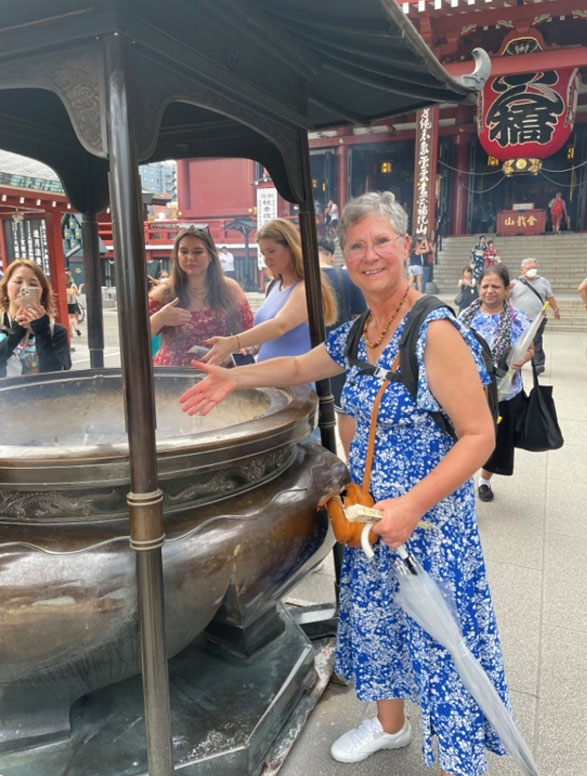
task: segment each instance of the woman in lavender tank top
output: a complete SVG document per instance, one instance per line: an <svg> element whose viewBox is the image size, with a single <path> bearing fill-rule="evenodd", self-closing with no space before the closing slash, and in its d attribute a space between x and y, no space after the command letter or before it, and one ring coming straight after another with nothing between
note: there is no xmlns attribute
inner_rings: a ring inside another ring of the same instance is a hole
<svg viewBox="0 0 587 776"><path fill-rule="evenodd" d="M305 291L302 254L300 238L295 228L286 220L278 218L266 222L257 233L257 241L268 271L276 281L255 316L253 327L236 335L225 337L213 337L207 342L213 346L202 360L208 363L221 364L231 353L260 346L258 353L258 361L281 356L301 355L311 349ZM336 300L327 280L322 275L321 280L325 324L332 324L337 318Z"/></svg>

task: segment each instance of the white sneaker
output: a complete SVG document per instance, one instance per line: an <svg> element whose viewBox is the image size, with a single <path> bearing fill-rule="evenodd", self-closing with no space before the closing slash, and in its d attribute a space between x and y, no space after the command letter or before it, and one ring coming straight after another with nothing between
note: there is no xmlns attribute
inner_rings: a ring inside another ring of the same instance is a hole
<svg viewBox="0 0 587 776"><path fill-rule="evenodd" d="M364 720L359 727L349 731L334 742L330 750L331 757L339 762L350 763L362 761L377 751L384 749L393 749L405 747L411 742L411 727L407 716L401 730L393 734L385 733L377 717Z"/></svg>

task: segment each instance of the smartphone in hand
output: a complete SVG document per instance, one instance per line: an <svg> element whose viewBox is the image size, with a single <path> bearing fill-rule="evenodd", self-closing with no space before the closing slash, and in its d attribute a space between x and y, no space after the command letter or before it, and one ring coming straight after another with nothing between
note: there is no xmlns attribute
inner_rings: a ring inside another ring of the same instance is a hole
<svg viewBox="0 0 587 776"><path fill-rule="evenodd" d="M231 354L231 359L234 366L240 366L245 365L252 364L256 363L254 355L250 354L243 354L239 352Z"/></svg>
<svg viewBox="0 0 587 776"><path fill-rule="evenodd" d="M18 301L21 308L29 307L33 305L39 304L41 300L42 288L34 286L32 287L23 286L20 290Z"/></svg>

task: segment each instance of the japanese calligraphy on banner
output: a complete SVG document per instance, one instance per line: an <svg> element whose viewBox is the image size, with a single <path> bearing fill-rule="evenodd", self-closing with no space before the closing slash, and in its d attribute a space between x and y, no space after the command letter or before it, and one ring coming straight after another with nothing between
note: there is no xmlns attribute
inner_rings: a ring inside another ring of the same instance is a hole
<svg viewBox="0 0 587 776"><path fill-rule="evenodd" d="M422 236L431 239L435 224L435 197L437 162L438 134L438 105L421 109L417 112L416 133L414 206L413 211L412 231L413 235L418 237Z"/></svg>
<svg viewBox="0 0 587 776"><path fill-rule="evenodd" d="M12 243L8 251L14 259L28 258L36 262L43 270L46 275L50 277L47 233L44 219L28 218L15 224L11 219L4 220L9 231L8 240Z"/></svg>
<svg viewBox="0 0 587 776"><path fill-rule="evenodd" d="M502 161L517 158L533 158L544 159L555 153L565 144L573 129L578 95L578 68L563 68L559 70L541 71L531 73L499 76L488 80L478 97L477 114L477 129L480 142L487 153Z"/></svg>
<svg viewBox="0 0 587 776"><path fill-rule="evenodd" d="M256 192L257 196L257 231L268 221L277 217L277 190L273 187L259 187ZM263 256L258 248L258 268L263 270L264 266Z"/></svg>

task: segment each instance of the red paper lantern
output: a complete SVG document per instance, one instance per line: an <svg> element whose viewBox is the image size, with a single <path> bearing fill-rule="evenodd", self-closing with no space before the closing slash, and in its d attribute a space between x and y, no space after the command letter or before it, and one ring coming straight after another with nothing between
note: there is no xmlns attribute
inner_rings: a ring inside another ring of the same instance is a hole
<svg viewBox="0 0 587 776"><path fill-rule="evenodd" d="M533 73L506 75L490 78L478 96L477 115L477 129L480 142L486 152L502 161L518 158L545 159L558 151L568 139L573 128L578 97L578 68L564 68L559 70L540 71Z"/></svg>

